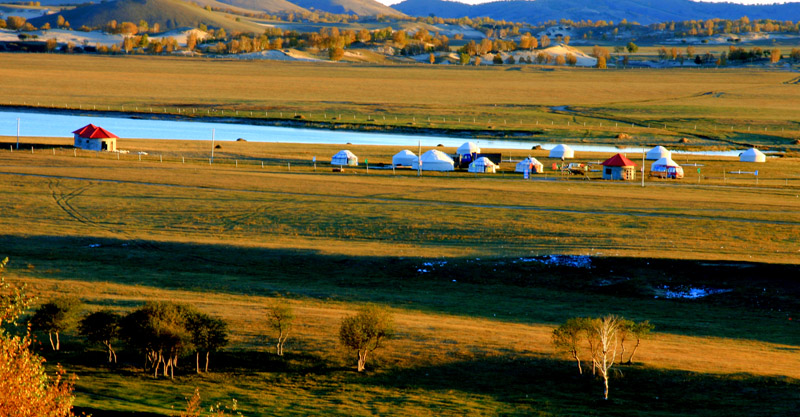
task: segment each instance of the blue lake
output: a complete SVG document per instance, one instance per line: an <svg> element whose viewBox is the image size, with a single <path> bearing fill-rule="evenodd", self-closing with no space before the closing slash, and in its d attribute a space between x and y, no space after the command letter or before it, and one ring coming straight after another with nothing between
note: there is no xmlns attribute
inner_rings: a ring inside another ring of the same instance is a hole
<svg viewBox="0 0 800 417"><path fill-rule="evenodd" d="M20 122L20 135L35 137L71 137L73 131L89 123L101 126L122 138L153 139L211 140L213 131L216 140L231 141L241 138L254 142L304 143L325 144L384 145L413 148L420 143L424 147L433 147L439 144L449 147L457 147L469 140L476 142L484 149L528 149L539 144L546 150L558 144L500 139L473 139L433 135L420 135L281 127L221 122L210 122L118 117L51 114L42 112L26 112L0 111L0 135L14 137L17 133L17 118ZM569 144L577 152L639 152L642 148L632 147L621 149L613 146ZM698 155L737 156L742 150L729 151L688 152L674 151L675 154Z"/></svg>

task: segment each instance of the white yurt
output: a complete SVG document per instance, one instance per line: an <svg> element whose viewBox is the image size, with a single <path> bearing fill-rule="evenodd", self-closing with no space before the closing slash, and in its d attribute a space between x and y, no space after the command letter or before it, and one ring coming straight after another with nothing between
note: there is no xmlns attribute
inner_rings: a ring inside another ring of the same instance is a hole
<svg viewBox="0 0 800 417"><path fill-rule="evenodd" d="M480 148L475 143L471 142L466 142L460 146L457 150L457 154L461 156L465 155L469 155L476 154L481 152Z"/></svg>
<svg viewBox="0 0 800 417"><path fill-rule="evenodd" d="M528 157L516 164L515 172L523 173L527 170L531 173L544 173L544 166L536 158Z"/></svg>
<svg viewBox="0 0 800 417"><path fill-rule="evenodd" d="M489 158L485 157L481 157L470 163L468 168L468 172L479 173L496 173L497 165L490 160Z"/></svg>
<svg viewBox="0 0 800 417"><path fill-rule="evenodd" d="M679 179L684 177L684 173L683 168L669 157L663 157L652 164L650 174L651 176L663 178Z"/></svg>
<svg viewBox="0 0 800 417"><path fill-rule="evenodd" d="M421 170L426 171L454 171L454 163L453 159L443 152L434 149L426 152L420 157L422 164ZM419 169L419 163L416 158L412 163L412 169Z"/></svg>
<svg viewBox="0 0 800 417"><path fill-rule="evenodd" d="M417 155L412 152L408 150L403 150L393 156L392 161L393 166L411 166L415 160L417 162Z"/></svg>
<svg viewBox="0 0 800 417"><path fill-rule="evenodd" d="M358 157L348 150L341 150L331 158L331 165L346 166L358 166Z"/></svg>
<svg viewBox="0 0 800 417"><path fill-rule="evenodd" d="M764 153L755 148L751 148L740 154L740 162L756 162L763 163L766 161L766 157Z"/></svg>
<svg viewBox="0 0 800 417"><path fill-rule="evenodd" d="M554 158L569 159L574 158L574 152L572 148L567 145L559 144L552 149L549 154L549 158Z"/></svg>
<svg viewBox="0 0 800 417"><path fill-rule="evenodd" d="M657 146L650 150L646 154L646 160L659 160L663 158L671 158L671 152L662 146Z"/></svg>

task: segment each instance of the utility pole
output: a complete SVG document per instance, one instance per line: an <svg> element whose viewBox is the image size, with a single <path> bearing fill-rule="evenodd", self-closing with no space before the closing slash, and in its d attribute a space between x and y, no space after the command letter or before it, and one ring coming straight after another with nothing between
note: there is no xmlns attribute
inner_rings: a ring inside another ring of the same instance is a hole
<svg viewBox="0 0 800 417"><path fill-rule="evenodd" d="M421 159L421 140L419 140L418 143L418 177L421 176L421 168L422 164Z"/></svg>
<svg viewBox="0 0 800 417"><path fill-rule="evenodd" d="M645 165L645 150L643 147L642 152L642 159L641 178L641 186L644 187Z"/></svg>
<svg viewBox="0 0 800 417"><path fill-rule="evenodd" d="M215 129L212 129L212 139L211 158L211 163L213 163L215 142Z"/></svg>
<svg viewBox="0 0 800 417"><path fill-rule="evenodd" d="M16 149L19 149L19 145L20 129L20 118L17 118L17 136Z"/></svg>

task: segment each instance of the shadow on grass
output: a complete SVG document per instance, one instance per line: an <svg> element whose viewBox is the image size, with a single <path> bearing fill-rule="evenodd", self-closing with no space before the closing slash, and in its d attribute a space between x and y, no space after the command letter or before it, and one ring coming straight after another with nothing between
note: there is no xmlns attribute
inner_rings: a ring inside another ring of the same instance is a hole
<svg viewBox="0 0 800 417"><path fill-rule="evenodd" d="M586 363L584 375L579 375L573 362L545 358L515 359L496 357L426 367L390 370L352 377L350 383L392 388L399 390L416 390L447 392L456 391L490 396L524 413L551 413L555 415L618 415L641 416L664 415L721 416L795 416L800 405L800 381L788 378L741 375L722 376L646 368L634 365L616 367L610 383L610 400L603 400L603 380L591 376L591 367Z"/></svg>
<svg viewBox="0 0 800 417"><path fill-rule="evenodd" d="M570 317L614 313L636 320L648 319L656 325L656 331L689 335L740 338L800 346L800 337L791 326L792 312L800 312L800 276L796 265L785 265L628 258L591 258L592 269L557 266L511 258L481 260L460 258L425 266L426 259L393 257L352 257L325 255L309 250L287 250L83 237L26 237L1 235L3 255L11 258L10 271L18 270L20 275L65 280L114 283L204 292L380 303L434 313L445 313L527 323L558 323ZM698 300L668 300L656 297L664 292L664 285L674 288L692 287L725 289L730 291ZM117 306L132 307L132 302L124 301Z"/></svg>

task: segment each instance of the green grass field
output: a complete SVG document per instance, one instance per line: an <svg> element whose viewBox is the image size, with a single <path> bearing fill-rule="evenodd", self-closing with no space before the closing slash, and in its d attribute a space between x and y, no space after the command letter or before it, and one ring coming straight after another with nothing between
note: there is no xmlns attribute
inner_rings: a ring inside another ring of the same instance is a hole
<svg viewBox="0 0 800 417"><path fill-rule="evenodd" d="M367 65L320 63L263 62L154 57L71 56L39 54L2 54L0 85L6 96L1 105L88 111L110 110L131 113L178 114L186 118L209 117L237 117L275 122L291 120L343 128L366 129L439 129L448 133L496 137L528 138L532 140L622 144L626 145L660 143L671 146L740 147L747 143L796 153L800 127L794 119L799 100L794 92L797 77L794 73L755 69L709 70L686 69L662 70L623 70L563 69L511 66L488 68L418 65ZM631 139L616 139L619 134L632 135Z"/></svg>
<svg viewBox="0 0 800 417"><path fill-rule="evenodd" d="M7 278L28 284L41 301L63 294L79 295L91 310L106 306L125 313L146 300L183 301L227 320L233 330L231 347L212 359L212 374L193 375L191 358L182 359L175 381L155 380L138 370L139 359L123 352L118 369L102 366L103 352L85 347L67 334L64 353L43 352L49 364L60 363L79 376L76 405L96 415L173 414L197 386L207 405L236 399L245 415L548 415L710 416L793 415L800 403L797 271L800 229L798 159L788 156L760 164L759 185L750 177L719 178L723 171L753 168L729 158L691 158L704 166L702 178L688 168L686 180L618 183L563 177L553 172L526 182L505 162L504 173L477 176L469 173L433 174L357 168L334 174L325 162L313 169L311 155L324 162L338 146L222 142L213 167L207 163L207 142L120 140L119 148L148 151L145 159L65 150L70 140L25 138L35 151L10 152L0 144L0 255L12 258ZM549 338L553 326L572 316L608 313L654 322L657 332L640 347L638 365L621 366L611 382L611 401L602 402L600 382L575 375L572 362L553 356ZM348 354L335 344L339 320L366 301L388 306L396 316L398 336L368 364L368 373L358 376ZM273 354L263 313L275 298L287 299L297 311L298 325L283 360ZM555 253L592 255L592 270L550 266L520 259ZM731 291L697 300L664 299L664 286L718 288ZM399 147L355 146L352 151L375 162L387 162ZM522 159L529 151L504 151L504 158ZM551 162L539 151L530 152L548 166ZM610 155L578 155L588 162Z"/></svg>

